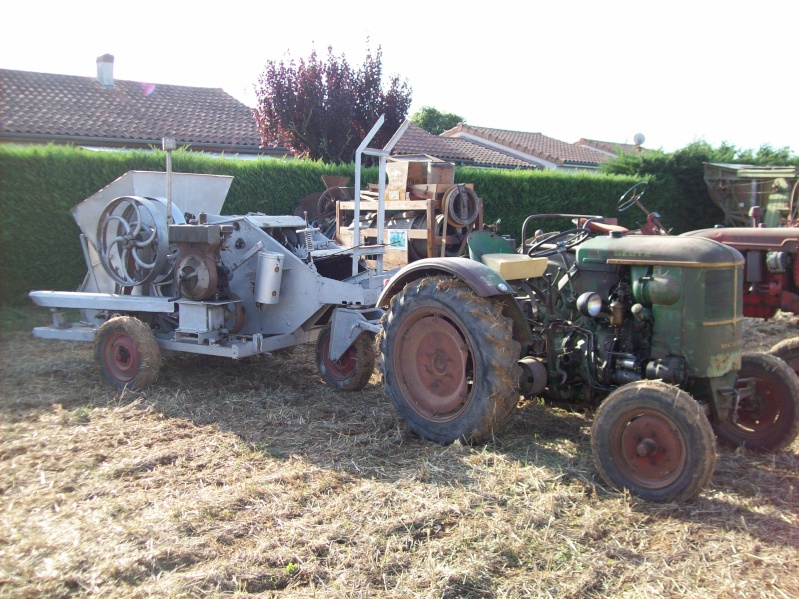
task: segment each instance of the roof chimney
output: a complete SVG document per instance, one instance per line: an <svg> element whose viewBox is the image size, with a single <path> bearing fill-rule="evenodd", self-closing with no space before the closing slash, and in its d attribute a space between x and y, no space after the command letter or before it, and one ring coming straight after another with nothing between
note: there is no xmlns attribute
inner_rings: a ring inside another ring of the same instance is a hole
<svg viewBox="0 0 799 599"><path fill-rule="evenodd" d="M97 80L103 88L113 88L114 86L113 68L114 56L110 54L104 54L96 59L97 65Z"/></svg>

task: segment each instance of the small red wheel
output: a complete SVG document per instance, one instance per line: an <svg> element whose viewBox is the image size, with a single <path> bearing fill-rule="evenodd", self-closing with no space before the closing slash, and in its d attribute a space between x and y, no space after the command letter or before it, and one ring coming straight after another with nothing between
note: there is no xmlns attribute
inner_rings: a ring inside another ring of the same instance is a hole
<svg viewBox="0 0 799 599"><path fill-rule="evenodd" d="M102 376L112 385L117 388L127 388L131 390L138 390L152 384L157 378L160 367L160 351L152 331L149 326L136 318L121 316L106 321L99 329L95 338L95 355L99 363Z"/></svg>
<svg viewBox="0 0 799 599"><path fill-rule="evenodd" d="M716 463L715 441L710 423L695 400L689 395L678 388L658 381L641 381L624 385L611 393L600 405L595 415L591 430L591 446L597 470L608 483L617 488L624 488L642 499L650 501L683 501L696 497L711 477Z"/></svg>
<svg viewBox="0 0 799 599"><path fill-rule="evenodd" d="M338 360L332 360L329 353L331 332L329 326L323 330L318 339L316 356L318 369L325 382L335 388L343 390L359 390L364 388L368 383L373 373L376 359L375 336L370 333L363 333L358 336L353 343Z"/></svg>

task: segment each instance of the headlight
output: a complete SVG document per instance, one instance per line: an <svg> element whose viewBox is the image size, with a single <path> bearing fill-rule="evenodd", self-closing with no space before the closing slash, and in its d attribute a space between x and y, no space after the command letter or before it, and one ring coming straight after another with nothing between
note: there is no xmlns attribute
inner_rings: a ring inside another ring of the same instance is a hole
<svg viewBox="0 0 799 599"><path fill-rule="evenodd" d="M581 314L592 318L597 316L600 312L602 308L602 300L598 293L592 292L585 292L577 300L576 305Z"/></svg>

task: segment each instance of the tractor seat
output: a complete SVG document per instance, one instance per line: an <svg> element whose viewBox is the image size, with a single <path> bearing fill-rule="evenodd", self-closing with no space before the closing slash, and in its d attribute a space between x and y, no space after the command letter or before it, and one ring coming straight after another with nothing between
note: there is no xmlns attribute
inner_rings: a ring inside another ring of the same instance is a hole
<svg viewBox="0 0 799 599"><path fill-rule="evenodd" d="M509 242L494 232L482 230L474 230L467 238L467 244L470 259L481 262L507 281L534 278L542 276L546 270L548 262L547 258L543 257L534 258L523 254L516 253Z"/></svg>
<svg viewBox="0 0 799 599"><path fill-rule="evenodd" d="M469 252L469 257L473 260L480 261L483 254L495 253L500 254L514 254L515 250L508 241L493 231L483 230L474 230L467 236L467 244Z"/></svg>

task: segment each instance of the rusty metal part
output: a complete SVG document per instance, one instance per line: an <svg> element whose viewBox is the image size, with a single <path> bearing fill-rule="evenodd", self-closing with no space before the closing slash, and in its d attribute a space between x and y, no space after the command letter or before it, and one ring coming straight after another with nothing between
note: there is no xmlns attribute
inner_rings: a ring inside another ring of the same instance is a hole
<svg viewBox="0 0 799 599"><path fill-rule="evenodd" d="M302 198L299 202L293 213L296 216L304 218L307 214L307 218L313 220L318 214L318 205L320 197L325 192L314 192Z"/></svg>
<svg viewBox="0 0 799 599"><path fill-rule="evenodd" d="M784 402L789 399L781 396L778 382L767 377L742 377L737 380L735 387L740 397L738 408L732 419L735 424L742 439L767 439L775 435L782 427L779 419L780 413L786 409Z"/></svg>
<svg viewBox="0 0 799 599"><path fill-rule="evenodd" d="M446 319L446 313L432 308L428 315L408 322L402 331L399 346L401 358L397 363L400 369L399 378L402 385L408 388L410 397L415 398L416 403L411 407L429 421L447 421L454 418L465 409L471 386L473 348L468 340Z"/></svg>
<svg viewBox="0 0 799 599"><path fill-rule="evenodd" d="M231 293L229 298L231 302L227 307L225 322L225 326L231 334L235 334L241 331L246 321L246 310L245 303L241 301L238 295Z"/></svg>
<svg viewBox="0 0 799 599"><path fill-rule="evenodd" d="M180 256L175 271L175 282L183 297L197 301L209 299L217 289L218 277L215 258L207 253L205 246L192 244L180 244Z"/></svg>
<svg viewBox="0 0 799 599"><path fill-rule="evenodd" d="M461 183L445 193L443 199L444 211L449 225L456 227L464 227L472 224L478 219L480 208L480 201L474 190Z"/></svg>
<svg viewBox="0 0 799 599"><path fill-rule="evenodd" d="M352 200L354 196L354 188L336 187L330 187L320 195L317 203L315 219L319 227L333 222L336 216L336 206L337 202L342 201Z"/></svg>
<svg viewBox="0 0 799 599"><path fill-rule="evenodd" d="M329 188L321 194L317 202L316 216L319 218L329 218L335 214L335 204L338 199L334 190L338 188Z"/></svg>
<svg viewBox="0 0 799 599"><path fill-rule="evenodd" d="M613 438L618 438L620 442L611 444L614 461L627 478L644 487L655 489L672 484L683 472L686 465L687 448L684 440L675 428L670 420L654 410L636 410L619 419L611 434Z"/></svg>
<svg viewBox="0 0 799 599"><path fill-rule="evenodd" d="M374 370L376 356L375 352L374 337L373 333L362 333L356 337L350 346L336 359L332 358L331 349L333 345L332 327L326 327L320 334L317 340L316 355L316 363L320 374L327 384L337 389L351 391L363 389L368 383Z"/></svg>

